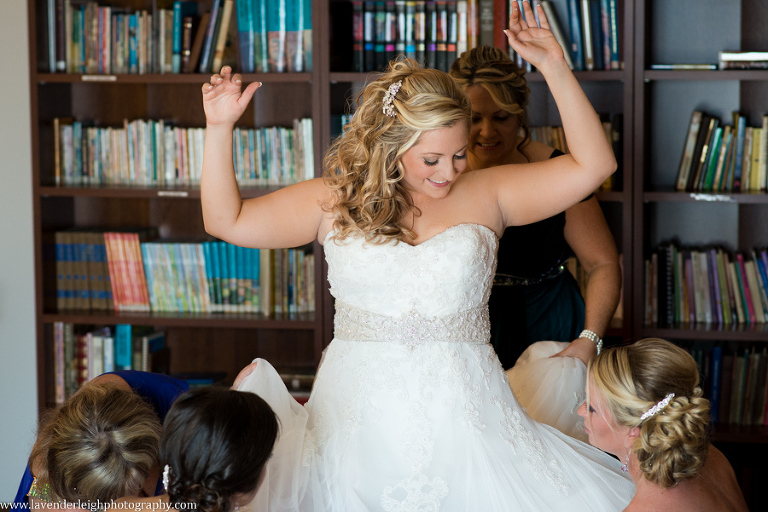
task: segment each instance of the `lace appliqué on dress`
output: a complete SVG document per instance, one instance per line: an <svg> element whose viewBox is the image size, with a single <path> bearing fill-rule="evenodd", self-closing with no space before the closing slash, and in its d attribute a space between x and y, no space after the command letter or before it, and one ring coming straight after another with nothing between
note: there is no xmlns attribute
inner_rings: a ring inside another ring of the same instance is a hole
<svg viewBox="0 0 768 512"><path fill-rule="evenodd" d="M527 464L537 480L545 479L551 483L559 495L568 495L570 488L565 482L562 469L558 461L554 460L546 461L545 456L545 450L539 437L535 435L523 426L520 412L513 410L508 404L497 397L492 398L494 404L502 410L504 417L502 428L499 434L506 443L518 454L518 447L525 458Z"/></svg>
<svg viewBox="0 0 768 512"><path fill-rule="evenodd" d="M439 512L441 499L445 498L449 492L446 482L437 476L431 480L424 474L417 474L402 481L395 486L389 486L385 488L381 500L382 508L388 512Z"/></svg>

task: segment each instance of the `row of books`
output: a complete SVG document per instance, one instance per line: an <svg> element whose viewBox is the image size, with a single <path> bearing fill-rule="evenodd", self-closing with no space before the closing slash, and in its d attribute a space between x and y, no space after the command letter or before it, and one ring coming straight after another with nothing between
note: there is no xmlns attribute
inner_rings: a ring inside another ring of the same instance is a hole
<svg viewBox="0 0 768 512"><path fill-rule="evenodd" d="M247 249L216 240L195 241L158 239L155 227L123 231L68 230L55 232L56 302L58 310L83 310L133 312L258 313L266 315L313 312L315 308L314 255L307 249Z"/></svg>
<svg viewBox="0 0 768 512"><path fill-rule="evenodd" d="M126 324L113 327L85 328L78 331L73 324L61 322L53 322L53 340L54 396L56 405L61 404L83 384L104 373L122 370L132 370L151 371L157 373L169 373L170 349L167 345L165 332L146 327L134 327Z"/></svg>
<svg viewBox="0 0 768 512"><path fill-rule="evenodd" d="M619 167L615 173L604 181L600 188L601 191L621 190L621 185L620 180L621 176L622 148L622 135L623 117L621 113L613 114L601 114L602 123L606 136L606 138L613 148ZM535 126L529 128L532 140L541 142L565 153L568 153L568 146L562 126Z"/></svg>
<svg viewBox="0 0 768 512"><path fill-rule="evenodd" d="M720 51L718 54L718 69L768 69L768 51Z"/></svg>
<svg viewBox="0 0 768 512"><path fill-rule="evenodd" d="M694 110L691 116L680 162L675 188L680 191L721 192L745 192L765 190L768 184L768 114L763 115L761 126L757 127L746 126L746 117L738 112L732 112L732 125L726 125L717 117L700 110Z"/></svg>
<svg viewBox="0 0 768 512"><path fill-rule="evenodd" d="M517 2L522 12L522 0L470 0L372 1L352 0L353 59L352 71L364 72L383 69L390 61L402 56L415 59L426 66L448 71L454 59L464 51L480 44L494 45L509 51L512 58L517 58L510 48L502 31L506 26L513 2ZM621 68L619 49L618 9L616 0L545 0L540 2L556 37L563 48L569 65L573 70L608 70ZM558 19L567 20L569 31L567 35ZM529 66L518 59L520 65Z"/></svg>
<svg viewBox="0 0 768 512"><path fill-rule="evenodd" d="M372 1L352 0L353 59L352 70L357 72L381 70L398 57L403 56L417 60L425 66L447 71L455 58L469 47L471 38L476 40L478 30L475 3L463 0L441 1Z"/></svg>
<svg viewBox="0 0 768 512"><path fill-rule="evenodd" d="M701 249L679 248L675 243L661 244L645 262L645 294L644 315L646 325L689 323L698 323L722 325L768 323L768 249L754 249L748 253L738 252L734 255L719 247Z"/></svg>
<svg viewBox="0 0 768 512"><path fill-rule="evenodd" d="M618 70L623 68L620 50L620 35L619 22L621 18L619 10L621 2L614 0L539 0L546 16L553 34L563 48L565 57L570 68L577 71L606 70ZM510 0L509 4L516 1L521 5L523 0ZM508 12L502 12L502 16L508 16ZM502 26L498 26L496 30L501 30Z"/></svg>
<svg viewBox="0 0 768 512"><path fill-rule="evenodd" d="M238 67L243 72L307 72L312 70L312 27L311 0L235 0L237 16L237 28L239 49L238 54Z"/></svg>
<svg viewBox="0 0 768 512"><path fill-rule="evenodd" d="M623 70L620 48L621 43L619 26L621 2L617 0L540 0L539 3L544 11L553 34L563 49L565 58L570 68L576 71L609 70ZM498 34L506 26L502 20L507 20L512 2L517 2L522 13L522 0L509 0L509 2L497 1L494 8L496 45L505 48L507 44L506 37ZM522 66L523 62L517 57L518 64ZM504 8L505 3L509 6L505 12ZM510 55L514 57L514 52L510 49ZM525 67L530 70L530 66Z"/></svg>
<svg viewBox="0 0 768 512"><path fill-rule="evenodd" d="M311 0L213 0L210 9L201 13L198 1L170 0L153 2L153 9L132 9L125 7L99 5L94 1L64 0L47 0L46 11L48 41L47 50L49 71L86 74L205 73L219 70L223 64L237 66L244 72L298 72L311 70Z"/></svg>
<svg viewBox="0 0 768 512"><path fill-rule="evenodd" d="M205 135L205 129L179 127L163 120L125 120L122 127L93 127L90 122L76 121L71 118L53 118L55 184L74 185L107 185L126 184L163 186L198 184L201 176ZM314 156L311 118L295 119L292 128L274 127L250 129L236 128L234 140L235 168L240 185L285 185L314 178Z"/></svg>
<svg viewBox="0 0 768 512"><path fill-rule="evenodd" d="M710 399L712 421L716 423L738 425L768 425L768 347L744 346L731 343L706 343L694 342L687 348L696 362L699 370L701 386L705 397Z"/></svg>

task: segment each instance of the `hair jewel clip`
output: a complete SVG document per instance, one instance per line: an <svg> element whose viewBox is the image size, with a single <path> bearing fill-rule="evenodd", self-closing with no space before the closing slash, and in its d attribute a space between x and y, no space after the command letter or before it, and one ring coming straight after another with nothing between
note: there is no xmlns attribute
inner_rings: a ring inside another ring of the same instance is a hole
<svg viewBox="0 0 768 512"><path fill-rule="evenodd" d="M163 485L166 492L168 491L170 476L170 469L171 471L170 465L166 464L163 471L162 480Z"/></svg>
<svg viewBox="0 0 768 512"><path fill-rule="evenodd" d="M665 398L661 400L642 415L640 419L642 421L646 419L655 415L663 410L675 396L675 393L669 393Z"/></svg>
<svg viewBox="0 0 768 512"><path fill-rule="evenodd" d="M383 113L390 117L396 117L397 114L394 108L393 101L397 93L402 85L402 80L393 83L388 87L387 91L384 96L383 101Z"/></svg>

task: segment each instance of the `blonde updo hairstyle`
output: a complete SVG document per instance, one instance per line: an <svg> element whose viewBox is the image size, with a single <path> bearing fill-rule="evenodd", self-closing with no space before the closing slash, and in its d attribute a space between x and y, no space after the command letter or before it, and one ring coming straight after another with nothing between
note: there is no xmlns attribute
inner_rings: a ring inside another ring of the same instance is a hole
<svg viewBox="0 0 768 512"><path fill-rule="evenodd" d="M351 120L344 128L344 133L333 142L324 159L324 181L333 193L332 203L325 207L334 214L336 239L343 239L353 233L363 233L368 241L382 243L393 239L398 241L415 235L400 223L413 204L403 184L404 171L400 159L406 151L418 143L422 134L435 129L451 127L462 122L469 129L471 106L465 94L452 78L442 71L423 68L413 60L405 59L390 64L388 71L365 87L356 98L357 107ZM396 115L392 117L383 112L385 94L398 80L403 82L391 101Z"/></svg>
<svg viewBox="0 0 768 512"><path fill-rule="evenodd" d="M525 70L512 61L506 52L496 47L481 45L462 53L460 57L452 63L450 74L465 91L470 87L476 85L486 90L497 106L515 116L524 135L516 148L527 158L530 159L523 149L531 139L526 112L530 91L525 78Z"/></svg>
<svg viewBox="0 0 768 512"><path fill-rule="evenodd" d="M702 396L696 363L687 351L666 340L649 338L629 345L610 347L591 360L588 369L590 384L603 395L604 405L618 425L630 428L639 427L640 431L633 447L643 474L651 482L668 488L695 476L705 464L709 446L710 402ZM667 406L654 415L641 420L641 416L671 393L675 394Z"/></svg>
<svg viewBox="0 0 768 512"><path fill-rule="evenodd" d="M41 429L30 457L30 466L38 466L37 479L41 484L47 483L54 498L73 502L79 500L96 500L107 501L127 496L137 496L150 472L157 464L159 456L159 442L162 425L152 407L138 395L110 384L92 384L82 388L49 417Z"/></svg>

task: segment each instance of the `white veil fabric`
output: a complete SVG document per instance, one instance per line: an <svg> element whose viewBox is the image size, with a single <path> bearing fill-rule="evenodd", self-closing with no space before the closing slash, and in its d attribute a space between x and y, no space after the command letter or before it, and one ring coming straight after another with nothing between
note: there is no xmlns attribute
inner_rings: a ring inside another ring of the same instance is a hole
<svg viewBox="0 0 768 512"><path fill-rule="evenodd" d="M510 386L527 413L538 422L549 425L574 438L588 443L588 437L585 432L583 418L577 414L577 409L585 399L586 367L581 360L570 357L550 357L568 346L569 342L541 341L529 346L518 359L514 367L507 371Z"/></svg>

